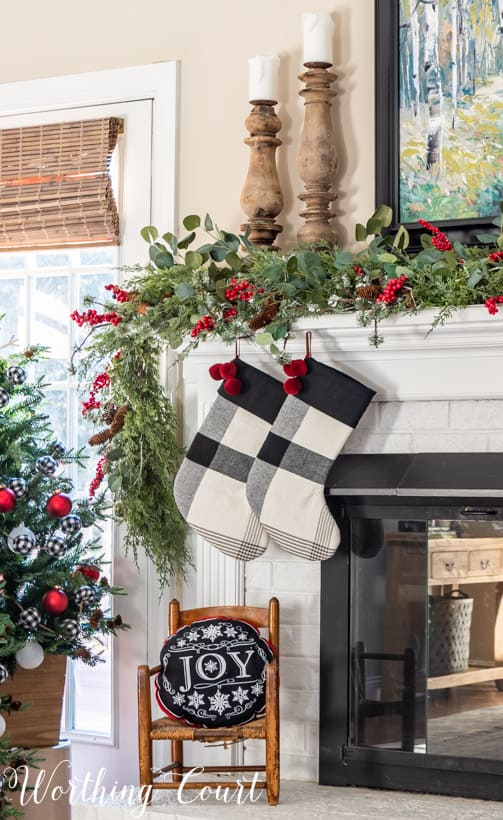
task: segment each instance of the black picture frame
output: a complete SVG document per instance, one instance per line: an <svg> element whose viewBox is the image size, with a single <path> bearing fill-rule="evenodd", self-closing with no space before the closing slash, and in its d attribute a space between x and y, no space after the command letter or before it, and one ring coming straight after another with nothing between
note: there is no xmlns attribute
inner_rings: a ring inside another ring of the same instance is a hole
<svg viewBox="0 0 503 820"><path fill-rule="evenodd" d="M375 162L376 166L375 181L375 191L376 207L382 204L389 205L393 211L393 221L389 231L394 231L399 227L400 201L400 149L399 64L400 0L375 0ZM435 224L447 233L452 242L458 241L470 245L477 244L476 234L496 232L492 220L498 216L498 211L491 217L475 218L463 220L434 220ZM404 223L411 237L410 249L420 249L419 235L426 230L417 223ZM428 221L428 214L424 218Z"/></svg>

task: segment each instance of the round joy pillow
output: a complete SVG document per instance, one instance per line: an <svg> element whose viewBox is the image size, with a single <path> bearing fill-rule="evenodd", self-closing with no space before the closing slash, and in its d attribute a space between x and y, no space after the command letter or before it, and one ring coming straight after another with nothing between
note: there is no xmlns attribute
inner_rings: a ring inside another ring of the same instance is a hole
<svg viewBox="0 0 503 820"><path fill-rule="evenodd" d="M265 706L265 686L266 668L273 655L271 647L254 626L244 621L235 619L210 618L194 622L181 628L164 643L160 656L161 670L156 679L156 691L159 707L171 717L210 728L241 724L261 716Z"/></svg>

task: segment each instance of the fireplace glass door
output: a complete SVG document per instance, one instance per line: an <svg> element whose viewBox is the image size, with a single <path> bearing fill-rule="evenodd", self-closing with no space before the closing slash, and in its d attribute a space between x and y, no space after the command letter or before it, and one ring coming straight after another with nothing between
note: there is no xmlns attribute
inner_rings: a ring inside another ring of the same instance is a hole
<svg viewBox="0 0 503 820"><path fill-rule="evenodd" d="M350 525L350 697L349 746L401 751L430 755L503 761L503 521L464 516L415 520L392 518L353 518Z"/></svg>

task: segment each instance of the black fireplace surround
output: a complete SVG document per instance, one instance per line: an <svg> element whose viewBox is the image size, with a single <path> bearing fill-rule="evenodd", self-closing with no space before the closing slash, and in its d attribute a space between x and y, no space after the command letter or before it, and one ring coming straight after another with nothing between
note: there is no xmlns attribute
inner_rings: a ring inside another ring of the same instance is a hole
<svg viewBox="0 0 503 820"><path fill-rule="evenodd" d="M327 502L341 529L341 545L332 559L321 563L320 712L319 782L326 785L351 785L503 800L503 539L503 453L343 455L335 463L326 486ZM473 600L469 668L436 670L429 663L433 645L430 620L433 603L447 596Z"/></svg>

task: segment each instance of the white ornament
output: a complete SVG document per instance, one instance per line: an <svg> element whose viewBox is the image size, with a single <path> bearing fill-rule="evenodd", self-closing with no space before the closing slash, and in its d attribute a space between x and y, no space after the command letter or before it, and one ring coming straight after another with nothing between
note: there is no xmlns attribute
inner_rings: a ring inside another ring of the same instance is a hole
<svg viewBox="0 0 503 820"><path fill-rule="evenodd" d="M38 642L30 641L21 649L16 652L16 661L23 669L34 669L41 665L44 659L44 651L42 646Z"/></svg>
<svg viewBox="0 0 503 820"><path fill-rule="evenodd" d="M0 737L3 736L6 730L6 722L3 716L3 715L0 714Z"/></svg>

